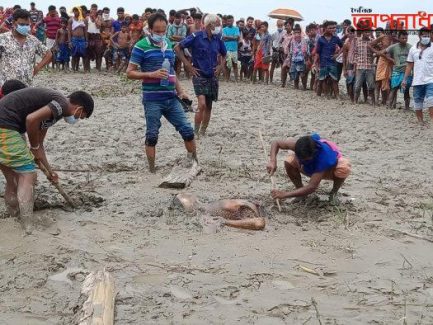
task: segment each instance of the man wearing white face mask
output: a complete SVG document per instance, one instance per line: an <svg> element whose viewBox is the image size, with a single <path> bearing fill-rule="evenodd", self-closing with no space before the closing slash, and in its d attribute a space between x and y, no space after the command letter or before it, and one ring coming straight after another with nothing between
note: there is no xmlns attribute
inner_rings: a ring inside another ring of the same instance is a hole
<svg viewBox="0 0 433 325"><path fill-rule="evenodd" d="M177 45L175 48L176 53L183 63L190 75L192 75L194 88L198 101L198 111L195 115L195 133L204 136L210 120L213 101L217 101L219 87L217 75L224 69L225 59L227 51L223 41L221 39L221 20L217 15L209 14L204 17L204 30L193 33ZM191 49L192 63L188 61L184 54L184 48Z"/></svg>
<svg viewBox="0 0 433 325"><path fill-rule="evenodd" d="M33 201L33 188L36 178L35 161L39 161L49 172L53 181L58 181L58 176L52 170L47 160L43 144L48 128L63 118L68 124L74 124L80 119L87 118L92 115L94 104L92 97L85 92L81 91L74 92L67 98L60 93L51 89L30 87L12 92L0 100L0 168L6 179L5 201L8 213L13 217L19 216L26 233L31 233L32 229ZM27 132L30 147L29 149L24 136Z"/></svg>
<svg viewBox="0 0 433 325"><path fill-rule="evenodd" d="M193 129L177 97L182 98L187 98L178 81L174 69L174 65L175 57L172 44L166 36L167 26L168 22L164 14L157 13L150 16L148 20L148 24L150 35L145 37L136 44L133 49L127 71L127 78L142 81L143 101L146 123L146 129L145 150L148 162L149 171L153 173L156 171L155 165L156 151L156 147L159 136L159 130L161 126L161 117L164 116L176 129L180 133L187 151L187 156L189 163L197 159L196 154L196 148Z"/></svg>
<svg viewBox="0 0 433 325"><path fill-rule="evenodd" d="M402 86L403 89L407 87L408 82L407 81L413 69L413 94L414 108L418 122L424 125L423 114L423 109L429 109L429 114L432 121L433 121L433 49L431 41L431 32L428 28L422 27L419 32L419 36L420 40L417 45L412 47L409 52L407 59L407 64Z"/></svg>
<svg viewBox="0 0 433 325"><path fill-rule="evenodd" d="M51 61L52 55L51 51L36 38L31 35L30 20L30 14L27 10L21 9L16 9L13 14L13 30L0 35L0 88L7 79L16 79L22 81L27 85L31 85L34 76L46 65ZM42 59L35 67L36 55L42 56Z"/></svg>

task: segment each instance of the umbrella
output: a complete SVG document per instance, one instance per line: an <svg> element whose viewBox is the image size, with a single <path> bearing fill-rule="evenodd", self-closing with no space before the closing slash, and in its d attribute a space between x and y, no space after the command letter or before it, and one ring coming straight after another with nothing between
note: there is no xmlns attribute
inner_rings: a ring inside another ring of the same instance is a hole
<svg viewBox="0 0 433 325"><path fill-rule="evenodd" d="M281 9L276 9L270 12L268 15L270 18L279 19L285 20L291 18L295 20L296 21L302 21L303 19L302 15L297 11L292 9L287 9L279 8Z"/></svg>

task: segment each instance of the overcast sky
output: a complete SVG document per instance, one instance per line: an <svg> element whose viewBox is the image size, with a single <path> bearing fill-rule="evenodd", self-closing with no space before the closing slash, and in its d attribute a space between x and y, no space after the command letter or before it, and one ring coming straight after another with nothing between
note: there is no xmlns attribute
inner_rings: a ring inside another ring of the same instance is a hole
<svg viewBox="0 0 433 325"><path fill-rule="evenodd" d="M126 0L122 1L109 0L95 1L101 7L107 6L111 8L113 15L120 2L125 8L127 13L131 14L136 13L141 14L146 7L153 7L157 8L161 5L163 9L167 12L171 9L181 9L198 6L204 12L231 14L237 19L241 17L245 18L250 15L257 19L268 20L267 14L274 9L279 8L291 8L299 11L305 18L304 24L313 21L320 22L326 19L333 19L339 22L351 16L351 7L357 8L361 6L365 8L371 8L374 13L388 14L395 13L415 13L422 10L433 13L432 0L417 1L411 0L297 0L224 0L208 1L186 0L152 1L148 1ZM53 4L58 7L63 5L70 9L75 5L82 4L89 6L92 2L81 3L76 0L35 0L38 8L46 12L48 6ZM16 5L17 1L11 0L2 0L0 4L6 7ZM30 1L19 1L18 4L26 8L29 6Z"/></svg>

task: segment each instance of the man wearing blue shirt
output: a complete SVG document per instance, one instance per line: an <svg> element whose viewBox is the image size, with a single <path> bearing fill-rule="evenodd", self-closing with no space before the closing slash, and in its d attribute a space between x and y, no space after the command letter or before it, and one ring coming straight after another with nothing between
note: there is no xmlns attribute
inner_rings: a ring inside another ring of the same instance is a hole
<svg viewBox="0 0 433 325"><path fill-rule="evenodd" d="M338 75L337 65L335 58L342 51L343 44L339 37L335 36L337 23L333 21L326 21L323 25L324 31L324 35L319 38L317 42L316 49L315 65L319 71L319 80L317 92L317 95L320 96L328 78L331 80L335 97L339 98Z"/></svg>
<svg viewBox="0 0 433 325"><path fill-rule="evenodd" d="M121 31L122 24L125 20L124 8L123 7L119 7L117 10L118 19L112 23L112 34L116 33Z"/></svg>
<svg viewBox="0 0 433 325"><path fill-rule="evenodd" d="M232 68L233 68L235 76L236 83L238 79L238 44L240 36L240 32L238 27L233 26L234 20L233 16L229 15L227 18L227 27L223 28L222 39L224 42L227 51L226 60L226 80L229 81Z"/></svg>
<svg viewBox="0 0 433 325"><path fill-rule="evenodd" d="M176 54L182 61L187 70L193 77L194 90L198 100L198 111L195 116L195 134L204 136L210 120L213 101L217 101L219 86L217 76L224 67L226 52L226 48L220 37L221 31L221 20L217 15L209 14L204 19L204 30L192 34L178 44L175 48ZM191 49L192 63L188 61L184 54L185 47Z"/></svg>

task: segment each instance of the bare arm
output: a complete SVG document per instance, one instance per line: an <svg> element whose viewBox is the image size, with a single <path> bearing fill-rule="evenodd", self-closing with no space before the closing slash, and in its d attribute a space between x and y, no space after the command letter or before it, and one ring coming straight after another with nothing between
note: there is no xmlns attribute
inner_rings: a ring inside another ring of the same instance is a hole
<svg viewBox="0 0 433 325"><path fill-rule="evenodd" d="M295 150L296 139L292 138L288 138L290 139L273 141L271 145L270 155L269 162L267 166L267 170L269 174L273 175L275 173L277 166L277 156L280 149L287 150Z"/></svg>
<svg viewBox="0 0 433 325"><path fill-rule="evenodd" d="M162 69L157 70L152 72L143 72L138 70L138 66L137 65L133 63L129 63L126 72L128 79L137 80L142 80L146 78L157 79L167 78L168 77L168 73L166 70Z"/></svg>
<svg viewBox="0 0 433 325"><path fill-rule="evenodd" d="M312 175L308 184L293 191L287 192L275 190L272 191L272 194L273 198L284 199L295 197L299 197L306 196L315 192L320 184L320 183L323 178L325 173L321 172L322 173L315 173Z"/></svg>
<svg viewBox="0 0 433 325"><path fill-rule="evenodd" d="M51 62L53 54L52 54L51 50L48 50L45 54L41 61L35 66L34 70L33 75L35 75L45 66Z"/></svg>

